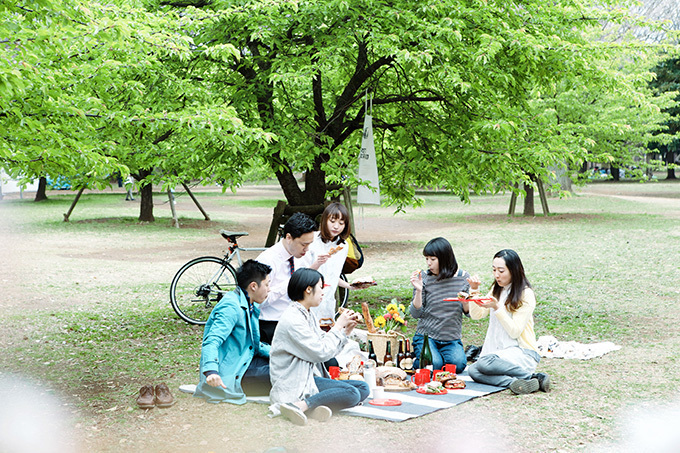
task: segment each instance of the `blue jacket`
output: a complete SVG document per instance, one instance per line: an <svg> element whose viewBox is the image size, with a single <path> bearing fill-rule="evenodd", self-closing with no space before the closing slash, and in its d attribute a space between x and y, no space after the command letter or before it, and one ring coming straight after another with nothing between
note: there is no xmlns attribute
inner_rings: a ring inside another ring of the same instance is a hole
<svg viewBox="0 0 680 453"><path fill-rule="evenodd" d="M250 310L247 295L239 288L231 292L225 294L210 314L204 329L200 367L200 381L193 396L206 398L211 403L227 402L237 404L243 404L247 401L241 386L241 381L255 354L268 358L270 346L260 342L259 323L258 319L260 312L259 307L256 303ZM206 382L205 371L216 371L220 376L226 388L209 386Z"/></svg>

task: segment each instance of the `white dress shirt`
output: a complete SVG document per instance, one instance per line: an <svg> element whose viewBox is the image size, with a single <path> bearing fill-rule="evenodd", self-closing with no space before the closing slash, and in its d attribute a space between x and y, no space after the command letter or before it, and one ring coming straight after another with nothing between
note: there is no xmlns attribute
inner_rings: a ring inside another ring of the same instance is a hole
<svg viewBox="0 0 680 453"><path fill-rule="evenodd" d="M261 253L256 260L271 267L270 280L270 291L267 298L260 306L260 319L270 321L278 321L285 310L291 302L287 294L287 290L291 275L289 259L292 255L287 251L283 245L283 239L273 246ZM295 269L302 267L307 267L306 261L307 255L300 259L294 258Z"/></svg>

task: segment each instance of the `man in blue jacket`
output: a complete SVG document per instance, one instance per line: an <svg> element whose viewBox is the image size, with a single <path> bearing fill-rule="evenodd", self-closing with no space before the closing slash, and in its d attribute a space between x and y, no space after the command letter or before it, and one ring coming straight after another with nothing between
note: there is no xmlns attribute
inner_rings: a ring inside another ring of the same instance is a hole
<svg viewBox="0 0 680 453"><path fill-rule="evenodd" d="M235 290L224 295L209 316L204 329L200 367L200 381L193 396L206 398L211 403L226 402L243 405L246 401L245 391L251 394L268 394L269 386L269 345L260 342L259 319L260 310L258 305L268 298L271 268L267 265L254 260L247 260L237 272L236 278L238 286Z"/></svg>

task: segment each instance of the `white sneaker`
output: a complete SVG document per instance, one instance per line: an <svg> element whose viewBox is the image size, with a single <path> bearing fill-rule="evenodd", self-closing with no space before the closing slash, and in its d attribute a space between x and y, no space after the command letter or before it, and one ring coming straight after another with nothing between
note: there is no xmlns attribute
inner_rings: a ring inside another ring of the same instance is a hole
<svg viewBox="0 0 680 453"><path fill-rule="evenodd" d="M311 418L320 422L324 422L328 421L331 417L332 413L331 409L326 406L318 406L310 412L309 418Z"/></svg>
<svg viewBox="0 0 680 453"><path fill-rule="evenodd" d="M289 403L285 403L280 405L281 414L294 424L299 426L303 426L307 424L307 418L303 411L296 406Z"/></svg>

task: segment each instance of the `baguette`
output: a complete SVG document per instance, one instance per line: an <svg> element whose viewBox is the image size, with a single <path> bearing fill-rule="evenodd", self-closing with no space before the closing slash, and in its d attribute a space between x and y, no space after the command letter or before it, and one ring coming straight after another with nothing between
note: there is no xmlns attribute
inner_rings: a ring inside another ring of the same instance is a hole
<svg viewBox="0 0 680 453"><path fill-rule="evenodd" d="M365 324L366 322L367 331L370 333L377 333L377 331L373 323L372 317L371 317L368 305L366 302L362 302L362 311L364 319Z"/></svg>

